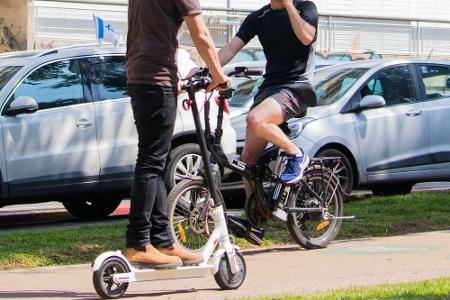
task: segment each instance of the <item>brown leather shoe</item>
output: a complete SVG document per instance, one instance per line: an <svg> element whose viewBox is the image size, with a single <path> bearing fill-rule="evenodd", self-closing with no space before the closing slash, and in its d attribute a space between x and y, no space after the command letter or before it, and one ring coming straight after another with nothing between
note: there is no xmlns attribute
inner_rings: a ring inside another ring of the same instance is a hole
<svg viewBox="0 0 450 300"><path fill-rule="evenodd" d="M125 248L122 254L125 256L132 266L140 268L157 268L155 269L164 268L175 268L183 265L183 264L180 258L176 256L171 256L164 254L160 252L151 245L147 245L143 250L139 250L132 248Z"/></svg>
<svg viewBox="0 0 450 300"><path fill-rule="evenodd" d="M183 249L178 245L174 243L173 245L165 248L156 248L157 250L166 255L175 256L180 257L183 263L183 264L188 266L191 265L197 265L203 262L203 257L200 255L195 254L188 252Z"/></svg>

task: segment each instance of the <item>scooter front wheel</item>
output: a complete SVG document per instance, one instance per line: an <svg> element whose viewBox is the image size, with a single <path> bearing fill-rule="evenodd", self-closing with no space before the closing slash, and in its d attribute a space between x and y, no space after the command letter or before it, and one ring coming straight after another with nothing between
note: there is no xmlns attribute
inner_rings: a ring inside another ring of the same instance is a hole
<svg viewBox="0 0 450 300"><path fill-rule="evenodd" d="M114 283L113 278L114 274L126 273L130 272L129 268L126 262L122 259L118 257L110 257L103 262L98 270L94 271L93 276L93 283L96 291L99 296L104 299L114 299L123 296L126 291L128 287L128 283Z"/></svg>
<svg viewBox="0 0 450 300"><path fill-rule="evenodd" d="M230 263L225 253L219 261L219 265L218 272L214 276L216 282L221 288L225 290L236 289L240 287L244 281L246 276L246 264L243 256L240 252L236 251L236 255L235 257L238 268L239 266L239 271L235 274L231 273Z"/></svg>

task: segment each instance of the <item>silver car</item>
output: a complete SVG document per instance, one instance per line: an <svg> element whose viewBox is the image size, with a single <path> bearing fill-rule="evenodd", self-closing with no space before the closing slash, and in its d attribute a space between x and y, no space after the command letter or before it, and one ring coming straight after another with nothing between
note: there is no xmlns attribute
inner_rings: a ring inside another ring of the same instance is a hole
<svg viewBox="0 0 450 300"><path fill-rule="evenodd" d="M378 195L409 194L414 183L450 179L450 90L450 62L441 61L395 60L390 61L380 60L378 61L361 61L327 67L315 72L315 87L318 98L318 106L309 109L305 118L291 120L289 124L293 141L312 157L321 156L341 156L343 163L340 173L342 185L347 193L356 187L367 187ZM247 91L253 91L250 87L246 86ZM235 118L242 117L238 113Z"/></svg>
<svg viewBox="0 0 450 300"><path fill-rule="evenodd" d="M0 167L1 189L0 206L27 202L62 201L67 210L75 216L87 218L101 218L113 212L130 190L137 153L137 136L129 98L127 94L125 66L125 48L101 48L97 46L82 46L42 51L22 52L0 55L0 101L1 105L0 128ZM195 129L191 112L178 105L174 136L172 140L172 159L168 167L170 171L166 183L169 189L183 175L196 174L201 166L200 152L196 140ZM233 154L236 148L235 132L230 123L229 117L225 114L223 148L226 153ZM180 74L186 74L194 64L184 53L179 60ZM212 125L217 114L218 105L212 100L211 111ZM204 95L198 94L199 107L203 107ZM179 103L188 95L179 95Z"/></svg>

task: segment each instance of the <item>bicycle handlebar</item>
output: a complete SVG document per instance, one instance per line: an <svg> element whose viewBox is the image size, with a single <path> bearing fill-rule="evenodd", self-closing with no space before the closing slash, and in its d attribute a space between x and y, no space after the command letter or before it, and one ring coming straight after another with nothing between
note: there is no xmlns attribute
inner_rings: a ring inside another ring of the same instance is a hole
<svg viewBox="0 0 450 300"><path fill-rule="evenodd" d="M264 73L260 70L250 70L246 67L235 67L235 70L232 72L228 74L228 76L241 77L260 76L264 75L262 74Z"/></svg>

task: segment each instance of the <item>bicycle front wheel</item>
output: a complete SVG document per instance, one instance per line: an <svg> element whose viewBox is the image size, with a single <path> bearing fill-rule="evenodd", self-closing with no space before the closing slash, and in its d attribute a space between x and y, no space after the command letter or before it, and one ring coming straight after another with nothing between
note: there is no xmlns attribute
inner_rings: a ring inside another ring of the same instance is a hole
<svg viewBox="0 0 450 300"><path fill-rule="evenodd" d="M205 206L203 205L208 198L208 191L205 183L201 180L195 180L185 179L177 184L172 190L168 197L168 215L173 241L186 250L193 252L201 251L208 241L210 233L214 230L214 223L210 215L203 221L200 220L200 216ZM211 209L213 205L213 199L209 198L207 209ZM224 206L224 202L220 191L217 192L220 201Z"/></svg>
<svg viewBox="0 0 450 300"><path fill-rule="evenodd" d="M328 245L337 235L341 226L342 220L334 218L343 216L343 200L339 185L339 179L328 172L316 169L306 173L306 182L311 189L316 195L305 187L303 185L296 197L292 197L289 201L289 207L304 208L323 208L324 212L298 212L289 214L287 224L290 234L298 244L306 249L313 249L322 248ZM325 200L323 205L321 199Z"/></svg>

